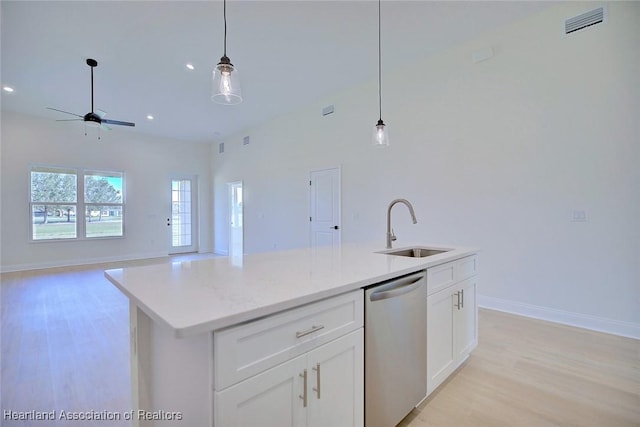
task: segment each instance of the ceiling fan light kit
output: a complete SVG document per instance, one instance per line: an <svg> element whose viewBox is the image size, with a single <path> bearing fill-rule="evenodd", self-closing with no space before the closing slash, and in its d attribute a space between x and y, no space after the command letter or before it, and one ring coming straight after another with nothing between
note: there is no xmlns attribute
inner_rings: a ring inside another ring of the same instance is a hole
<svg viewBox="0 0 640 427"><path fill-rule="evenodd" d="M105 130L111 130L106 124L135 127L135 123L116 120L105 119L106 114L104 111L98 110L94 110L94 85L93 70L98 64L95 59L88 58L86 61L87 65L91 68L91 112L81 115L50 107L46 107L51 110L60 112L78 117L77 119L57 120L58 121L84 121L86 125L93 127L99 127Z"/></svg>
<svg viewBox="0 0 640 427"><path fill-rule="evenodd" d="M213 71L213 92L211 98L214 102L225 105L235 105L242 102L242 96L238 72L230 60L226 53L227 35L226 10L226 0L223 3L224 33L224 53L216 67Z"/></svg>

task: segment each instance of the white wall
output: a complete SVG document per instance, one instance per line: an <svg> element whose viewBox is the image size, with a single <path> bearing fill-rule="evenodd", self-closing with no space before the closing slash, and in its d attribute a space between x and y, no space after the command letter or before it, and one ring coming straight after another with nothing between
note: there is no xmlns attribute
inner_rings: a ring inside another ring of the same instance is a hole
<svg viewBox="0 0 640 427"><path fill-rule="evenodd" d="M402 205L394 209L393 222L400 246L404 242L417 241L482 247L480 299L484 305L622 334L640 337L640 96L640 3L616 2L608 4L608 22L565 37L561 29L565 19L597 7L598 3L568 2L417 64L383 64L383 118L390 128L392 147L380 150L370 146L371 131L377 119L377 81L334 95L225 140L225 154L213 153L215 224L215 251L227 250L226 182L243 179L245 198L245 251L254 252L308 245L308 171L342 164L342 226L344 242L376 241L384 245L386 207L393 198L406 197L414 204L419 223L413 226ZM471 52L491 46L496 54L490 60L473 64ZM586 210L587 222L571 222L571 210ZM334 103L336 113L322 118L321 108ZM250 145L241 145L245 134L251 137Z"/></svg>
<svg viewBox="0 0 640 427"><path fill-rule="evenodd" d="M170 174L196 174L199 180L199 251L212 252L211 177L210 144L200 144L140 135L127 129L116 128L109 132L101 132L101 141L97 141L97 129L88 127L89 135L84 136L84 126L80 123L61 122L2 111L1 178L2 200L1 223L1 269L5 271L161 256L167 255L169 248L169 229L165 223L170 209ZM31 163L67 166L100 170L125 171L125 238L97 240L29 243L29 167Z"/></svg>

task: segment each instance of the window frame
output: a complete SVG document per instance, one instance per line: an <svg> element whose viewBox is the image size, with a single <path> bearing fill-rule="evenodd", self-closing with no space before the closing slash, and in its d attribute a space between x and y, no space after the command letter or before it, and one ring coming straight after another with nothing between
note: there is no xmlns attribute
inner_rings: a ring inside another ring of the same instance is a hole
<svg viewBox="0 0 640 427"><path fill-rule="evenodd" d="M77 168L65 166L57 166L45 164L30 164L28 173L29 227L29 243L40 243L84 241L89 241L109 239L122 239L126 237L126 207L125 175L124 171ZM34 227L33 212L34 206L75 206L75 237L45 238L38 239L34 234ZM32 200L33 189L32 172L66 173L74 175L76 182L76 202L40 202ZM89 216L86 209L91 206L115 208L120 208L121 230L121 235L99 236L87 236L87 221ZM87 202L85 191L85 180L87 176L94 176L120 178L122 186L120 192L121 202Z"/></svg>

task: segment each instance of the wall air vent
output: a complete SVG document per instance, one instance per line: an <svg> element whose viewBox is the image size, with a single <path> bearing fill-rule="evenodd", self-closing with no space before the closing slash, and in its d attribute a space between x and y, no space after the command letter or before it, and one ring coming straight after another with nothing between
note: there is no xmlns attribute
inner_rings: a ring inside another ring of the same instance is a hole
<svg viewBox="0 0 640 427"><path fill-rule="evenodd" d="M565 34L569 34L583 29L600 23L604 22L606 17L606 10L603 6L598 8L566 20L564 28Z"/></svg>

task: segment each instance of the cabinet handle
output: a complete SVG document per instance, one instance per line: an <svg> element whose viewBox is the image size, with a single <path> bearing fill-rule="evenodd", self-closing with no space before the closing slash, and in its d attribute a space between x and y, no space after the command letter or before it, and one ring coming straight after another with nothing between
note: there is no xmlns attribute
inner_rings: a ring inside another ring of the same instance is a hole
<svg viewBox="0 0 640 427"><path fill-rule="evenodd" d="M298 396L303 400L303 407L307 408L307 369L304 369L303 373L299 374L299 376L303 378L303 394Z"/></svg>
<svg viewBox="0 0 640 427"><path fill-rule="evenodd" d="M460 292L456 292L457 299L457 303L453 305L458 309L459 311L460 309L461 302L460 297Z"/></svg>
<svg viewBox="0 0 640 427"><path fill-rule="evenodd" d="M464 289L461 289L460 294L461 292L461 308L464 308Z"/></svg>
<svg viewBox="0 0 640 427"><path fill-rule="evenodd" d="M320 365L318 362L314 368L313 366L313 370L316 371L316 380L317 386L312 389L317 393L317 399L321 399L321 390L320 392L321 385L320 387L321 381L321 376Z"/></svg>
<svg viewBox="0 0 640 427"><path fill-rule="evenodd" d="M296 338L300 338L307 335L311 334L322 329L324 329L324 326L322 325L314 325L309 329L304 331L300 331L296 332Z"/></svg>

